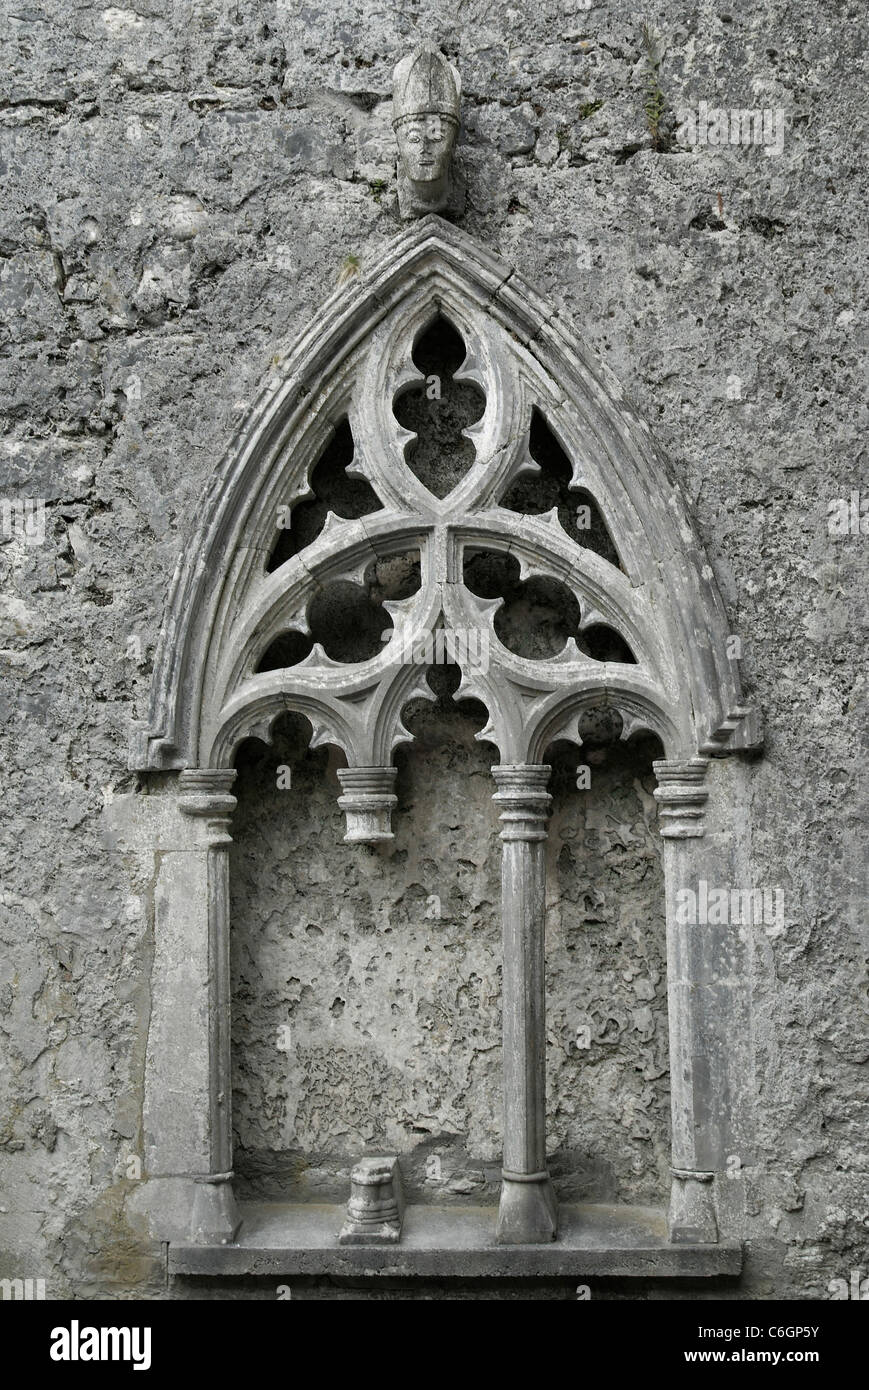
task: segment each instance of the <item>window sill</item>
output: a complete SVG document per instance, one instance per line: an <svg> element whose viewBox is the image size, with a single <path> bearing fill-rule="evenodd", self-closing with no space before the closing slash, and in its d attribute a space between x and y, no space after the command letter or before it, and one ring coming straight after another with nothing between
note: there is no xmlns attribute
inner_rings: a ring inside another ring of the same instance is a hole
<svg viewBox="0 0 869 1390"><path fill-rule="evenodd" d="M347 1213L343 1206L306 1204L250 1203L239 1206L243 1220L235 1243L228 1245L170 1244L168 1255L169 1274L206 1276L312 1276L462 1279L480 1278L551 1277L699 1278L741 1273L743 1257L741 1244L675 1245L668 1242L665 1213L656 1208L606 1205L560 1206L558 1239L546 1245L502 1246L495 1242L496 1208L408 1206L401 1241L394 1245L339 1245L336 1238Z"/></svg>

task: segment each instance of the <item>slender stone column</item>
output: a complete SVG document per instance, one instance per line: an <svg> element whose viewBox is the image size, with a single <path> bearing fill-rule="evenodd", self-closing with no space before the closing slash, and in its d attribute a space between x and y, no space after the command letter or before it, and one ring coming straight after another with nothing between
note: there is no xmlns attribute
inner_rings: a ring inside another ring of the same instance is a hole
<svg viewBox="0 0 869 1390"><path fill-rule="evenodd" d="M677 893L702 879L706 854L703 839L705 832L704 808L708 797L705 779L710 760L697 757L686 760L662 760L652 764L659 784L654 793L660 807L660 832L663 839L666 904L669 1034L672 1127L671 1188L669 1219L670 1240L674 1243L718 1243L718 1233L714 1197L714 1173L704 1161L704 1152L709 1150L712 1107L709 1092L709 1065L701 1018L700 988L706 944L702 926L680 921Z"/></svg>
<svg viewBox="0 0 869 1390"><path fill-rule="evenodd" d="M179 809L186 816L195 818L203 828L198 851L205 857L205 911L200 923L207 934L207 958L208 1096L188 1096L188 1105L208 1104L207 1145L208 1171L193 1174L195 1186L190 1232L193 1242L207 1244L233 1242L241 1221L232 1190L231 1060L230 1055L231 1030L229 873L230 819L237 802L229 792L236 775L234 770L183 770L180 775Z"/></svg>
<svg viewBox="0 0 869 1390"><path fill-rule="evenodd" d="M498 1242L512 1244L539 1243L555 1239L558 1207L546 1165L544 921L545 903L545 824L552 800L546 789L551 769L544 765L497 766L492 769L498 790L493 799L501 807L503 971L504 1158L497 1235Z"/></svg>

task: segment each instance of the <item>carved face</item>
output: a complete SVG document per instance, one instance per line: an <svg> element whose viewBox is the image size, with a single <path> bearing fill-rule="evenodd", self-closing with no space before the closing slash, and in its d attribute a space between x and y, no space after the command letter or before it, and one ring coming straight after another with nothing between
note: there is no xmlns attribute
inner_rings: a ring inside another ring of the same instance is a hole
<svg viewBox="0 0 869 1390"><path fill-rule="evenodd" d="M438 113L427 113L406 118L397 125L396 136L401 159L408 178L414 182L429 182L439 180L446 175L457 130L453 122L443 118Z"/></svg>

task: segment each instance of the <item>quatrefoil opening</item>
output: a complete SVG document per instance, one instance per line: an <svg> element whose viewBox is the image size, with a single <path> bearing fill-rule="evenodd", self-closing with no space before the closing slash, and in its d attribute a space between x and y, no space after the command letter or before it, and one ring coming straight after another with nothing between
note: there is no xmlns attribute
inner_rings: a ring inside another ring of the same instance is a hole
<svg viewBox="0 0 869 1390"><path fill-rule="evenodd" d="M442 500L452 492L475 464L476 448L466 431L484 415L486 397L476 384L461 379L461 369L466 357L465 342L451 323L440 312L416 339L412 353L412 361L422 375L422 380L401 391L393 405L393 412L400 425L415 436L405 443L405 461L409 469L431 494Z"/></svg>

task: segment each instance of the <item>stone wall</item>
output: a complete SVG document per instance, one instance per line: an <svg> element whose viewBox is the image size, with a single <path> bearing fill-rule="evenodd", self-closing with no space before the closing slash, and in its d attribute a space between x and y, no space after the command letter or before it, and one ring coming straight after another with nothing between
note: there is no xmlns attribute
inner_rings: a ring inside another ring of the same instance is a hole
<svg viewBox="0 0 869 1390"><path fill-rule="evenodd" d="M481 721L446 706L444 697L436 709L423 705L409 723L417 741L401 757L394 842L377 848L344 845L338 783L325 750L304 756L303 740L278 737L270 749L251 742L241 759L232 861L234 1112L239 1193L306 1200L346 1201L351 1165L364 1150L399 1152L410 1197L425 1201L497 1201L500 1180L502 1087L501 1040L500 849L490 770L494 750L472 739ZM557 1191L566 1200L663 1202L668 1191L669 1111L663 888L651 768L640 747L617 747L594 751L594 793L577 791L566 755L556 766L548 856L548 1140ZM293 766L292 789L277 789L276 768Z"/></svg>
<svg viewBox="0 0 869 1390"><path fill-rule="evenodd" d="M398 227L389 92L394 61L422 34L436 39L462 70L464 123L457 154L469 189L463 228L521 268L573 322L645 416L687 496L741 645L743 684L765 713L766 753L751 769L753 883L785 889L784 929L756 932L751 987L755 1150L735 1157L750 1258L736 1297L828 1297L829 1280L869 1269L866 926L860 753L865 753L864 535L830 533L827 504L861 487L859 435L866 418L857 341L866 299L860 7L850 3L669 4L645 11L661 60L644 50L639 15L623 2L494 7L481 3L283 5L137 2L137 9L33 6L6 21L0 246L3 498L45 499L43 544L6 529L1 547L5 857L0 906L0 1033L4 1048L0 1135L0 1273L46 1277L50 1296L160 1295L159 1261L132 1214L149 1020L153 866L114 837L143 795L125 763L130 719L142 717L166 593L205 484L263 382L342 275L372 266ZM327 1188L368 1123L350 1103L359 1086L378 1087L377 1122L392 1143L419 1156L415 1179L431 1199L463 1200L494 1165L498 1047L494 827L486 755L441 711L400 773L411 802L440 798L424 839L401 814L391 859L343 847L326 755L309 755L296 772L305 800L266 796L256 755L245 749L236 878L237 1127L248 1184L302 1181L292 1153L304 1136ZM604 773L593 811L559 804L551 835L550 1066L561 1101L550 1117L558 1181L579 1195L652 1196L666 1176L666 1088L657 850L639 753ZM677 115L699 105L768 108L787 115L782 150L679 143ZM293 1080L298 1058L274 1045L285 1022L319 1086L348 1100L345 1132ZM586 1011L596 1050L580 1083L569 1044ZM399 1024L379 1004L402 989L409 1005ZM288 866L294 845L303 848L304 879ZM425 1170L440 1143L442 1180Z"/></svg>

